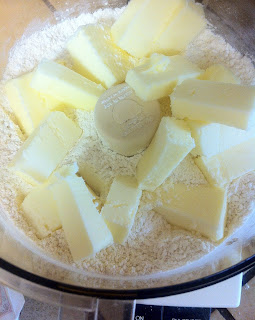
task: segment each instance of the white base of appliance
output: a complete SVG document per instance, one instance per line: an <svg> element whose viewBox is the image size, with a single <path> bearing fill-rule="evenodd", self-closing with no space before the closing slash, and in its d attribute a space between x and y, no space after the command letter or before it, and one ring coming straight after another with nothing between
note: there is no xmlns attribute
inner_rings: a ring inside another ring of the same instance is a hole
<svg viewBox="0 0 255 320"><path fill-rule="evenodd" d="M235 308L240 305L242 285L242 281L243 273L219 283L205 288L182 294L167 297L148 299L135 300L137 304L150 305L170 306L175 307L194 307L217 308Z"/></svg>

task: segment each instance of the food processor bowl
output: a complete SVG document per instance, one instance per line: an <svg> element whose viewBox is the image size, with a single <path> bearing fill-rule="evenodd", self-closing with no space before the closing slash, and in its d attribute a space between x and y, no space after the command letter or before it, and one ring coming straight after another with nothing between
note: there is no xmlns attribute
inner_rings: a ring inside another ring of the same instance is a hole
<svg viewBox="0 0 255 320"><path fill-rule="evenodd" d="M79 312L89 312L96 317L98 310L105 310L111 306L121 318L125 312L126 318L132 315L135 299L141 299L174 295L206 287L236 275L255 265L255 215L253 214L235 234L221 243L214 251L198 260L177 269L140 276L114 276L98 274L77 269L54 259L38 248L8 219L4 210L0 206L0 282L5 285L23 293L24 295L61 306L63 319L70 307ZM33 33L47 23L55 24L68 17L78 16L82 12L93 12L100 8L111 8L120 7L127 4L124 0L73 1L49 0L24 1L12 0L0 1L0 49L0 70L2 74L7 62L9 52L14 43L23 36ZM255 57L255 5L253 1L209 0L203 2L207 18L215 27L217 32L223 35L226 40L243 54Z"/></svg>

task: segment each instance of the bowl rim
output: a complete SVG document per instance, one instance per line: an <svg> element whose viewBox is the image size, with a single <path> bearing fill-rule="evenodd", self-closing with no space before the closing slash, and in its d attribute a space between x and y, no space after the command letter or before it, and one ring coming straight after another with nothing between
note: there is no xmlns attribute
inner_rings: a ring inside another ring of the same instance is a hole
<svg viewBox="0 0 255 320"><path fill-rule="evenodd" d="M73 285L62 282L49 279L43 277L32 273L21 268L0 258L0 270L2 269L10 274L27 281L32 285L39 285L49 290L54 290L60 293L74 294L81 296L109 299L130 300L141 299L156 298L175 295L184 293L204 288L228 279L255 266L255 254L242 261L225 269L207 276L186 282L173 285L140 289L108 289L92 288ZM4 279L4 283L8 285L8 279L1 278L0 281ZM16 288L10 284L10 286L19 291L19 287Z"/></svg>

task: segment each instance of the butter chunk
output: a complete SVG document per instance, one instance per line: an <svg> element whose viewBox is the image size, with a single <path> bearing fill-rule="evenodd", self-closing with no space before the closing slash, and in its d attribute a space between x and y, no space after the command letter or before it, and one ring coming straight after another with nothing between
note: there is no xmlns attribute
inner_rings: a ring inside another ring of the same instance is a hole
<svg viewBox="0 0 255 320"><path fill-rule="evenodd" d="M113 243L112 236L102 217L97 210L93 201L93 197L83 180L83 179L76 176L69 176L59 180L50 187L52 193L57 206L58 212L62 225L73 259L77 262L81 261L87 257L91 256Z"/></svg>
<svg viewBox="0 0 255 320"><path fill-rule="evenodd" d="M251 130L247 131L224 125L216 123L210 123L198 121L188 120L187 123L191 130L191 134L195 141L196 147L191 151L192 155L197 156L203 156L210 157L222 152L251 138L255 136L255 130Z"/></svg>
<svg viewBox="0 0 255 320"><path fill-rule="evenodd" d="M185 81L177 87L171 97L172 107L172 114L177 118L182 119L187 118L191 120L198 120L210 122L215 122L239 128L247 131L255 125L255 86L246 86L234 84L218 82L206 80L189 79Z"/></svg>
<svg viewBox="0 0 255 320"><path fill-rule="evenodd" d="M60 64L58 64L53 61L43 60L38 66L34 73L31 83L31 87L40 92L51 96L61 101L65 104L70 106L88 111L93 110L95 105L97 101L100 96L105 90L101 85L93 82L70 69Z"/></svg>
<svg viewBox="0 0 255 320"><path fill-rule="evenodd" d="M18 120L20 126L26 135L30 135L33 131L39 124L44 117L50 113L49 109L54 108L60 105L60 101L57 100L48 96L42 96L35 90L30 87L30 83L32 78L32 73L28 73L19 77L8 81L5 86L6 93L11 107L15 114Z"/></svg>
<svg viewBox="0 0 255 320"><path fill-rule="evenodd" d="M34 131L25 142L15 156L11 164L14 170L28 177L33 183L41 183L48 179L52 173L80 138L82 134L82 130L78 127L62 112L55 111L50 113L50 114Z"/></svg>
<svg viewBox="0 0 255 320"><path fill-rule="evenodd" d="M113 236L114 242L122 244L126 240L134 222L135 216L138 209L139 204L142 192L138 187L137 181L134 177L126 176L119 176L114 179L112 184L104 206L101 212L101 214L111 232Z"/></svg>
<svg viewBox="0 0 255 320"><path fill-rule="evenodd" d="M68 43L67 48L71 56L74 63L74 67L75 71L95 82L100 83L107 88L124 81L128 70L134 67L135 59L131 57L124 51L117 47L113 42L111 38L110 28L106 26L89 24L85 26L80 27Z"/></svg>
<svg viewBox="0 0 255 320"><path fill-rule="evenodd" d="M65 177L69 175L74 175L78 170L78 166L75 164L70 166L65 166L60 169L53 175L42 185L40 185L32 189L26 197L21 205L24 215L36 231L37 236L41 239L46 237L50 234L56 230L61 228L62 226L58 213L56 204L51 192L49 188L49 185L57 181L57 177L60 176Z"/></svg>
<svg viewBox="0 0 255 320"><path fill-rule="evenodd" d="M41 239L44 238L54 231L61 228L61 223L60 219L58 215L57 208L51 192L47 186L43 185L35 188L27 195L22 204L21 207L27 220L29 221L36 231L37 236Z"/></svg>
<svg viewBox="0 0 255 320"><path fill-rule="evenodd" d="M55 182L59 177L65 177L75 175L79 170L79 168L76 162L74 162L74 163L66 165L63 166L59 168L55 171L53 173L49 178L46 183L51 184Z"/></svg>
<svg viewBox="0 0 255 320"><path fill-rule="evenodd" d="M132 0L118 20L113 25L111 30L114 41L119 47L136 57L141 58L150 53L154 42L167 26L169 21L179 12L181 8L185 5L186 1L182 0L161 0L159 5L159 0Z"/></svg>
<svg viewBox="0 0 255 320"><path fill-rule="evenodd" d="M203 7L199 4L195 4L193 0L187 0L184 5L181 9L170 21L166 28L155 42L153 48L151 52L156 52L165 54L170 55L177 54L184 51L188 45L206 26L206 20L204 14Z"/></svg>
<svg viewBox="0 0 255 320"><path fill-rule="evenodd" d="M224 66L219 64L215 64L207 68L203 74L199 77L199 79L204 80L218 81L220 82L236 84L240 84L240 80L236 77L232 71Z"/></svg>
<svg viewBox="0 0 255 320"><path fill-rule="evenodd" d="M223 238L224 234L224 229L226 217L227 197L227 191L224 189L208 185L188 186L184 184L175 184L173 188L170 188L166 191L162 189L161 197L162 205L158 206L155 210L164 216L168 222L188 230L193 230L198 232L214 241L217 241Z"/></svg>
<svg viewBox="0 0 255 320"><path fill-rule="evenodd" d="M151 100L156 100L160 98L165 97L171 94L176 85L180 84L186 79L198 77L202 72L196 65L179 55L169 57L159 54L153 54L141 64L127 73L126 81L134 90L139 98L146 101Z"/></svg>
<svg viewBox="0 0 255 320"><path fill-rule="evenodd" d="M243 175L251 171L255 170L255 137L248 140L225 151L209 158L203 156L195 159L197 165L203 173L209 183L216 185L222 186Z"/></svg>
<svg viewBox="0 0 255 320"><path fill-rule="evenodd" d="M79 173L83 178L86 183L91 187L94 192L104 198L106 194L107 195L109 187L107 182L105 179L92 164L84 162L80 162L82 163L79 163Z"/></svg>
<svg viewBox="0 0 255 320"><path fill-rule="evenodd" d="M163 117L161 121L158 129L151 143L138 163L136 175L140 187L144 190L154 191L159 186L160 186L171 173L186 156L195 146L195 143L185 122L168 117Z"/></svg>

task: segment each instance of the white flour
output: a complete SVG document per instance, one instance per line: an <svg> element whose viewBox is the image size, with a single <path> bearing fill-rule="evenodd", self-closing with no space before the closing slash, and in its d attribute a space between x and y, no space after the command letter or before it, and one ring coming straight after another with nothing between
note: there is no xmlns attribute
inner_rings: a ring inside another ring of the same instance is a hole
<svg viewBox="0 0 255 320"><path fill-rule="evenodd" d="M193 232L189 232L170 225L159 215L153 212L153 208L155 196L160 194L160 189L176 182L182 182L188 184L202 184L206 183L205 179L194 163L191 156L187 156L162 186L155 191L154 195L148 192L144 192L131 234L127 241L124 245L113 245L99 253L94 257L86 260L78 267L88 270L108 274L123 274L130 275L145 274L177 268L201 257L214 249L216 244ZM31 187L19 178L6 169L8 164L22 143L23 138L17 126L11 121L15 119L3 95L0 95L3 107L0 111L0 189L1 203L14 223L19 228L39 246L54 257L66 263L73 263L63 232L59 230L49 237L42 240L37 239L32 228L28 225L19 209L19 205ZM77 18L66 20L55 26L48 27L41 31L34 34L27 38L23 37L12 50L4 76L5 81L31 70L39 63L42 58L55 59L60 59L70 66L70 61L65 48L66 41L76 30L81 25L103 21L110 24L119 16L123 9L107 10L100 10L93 14L83 14ZM103 146L96 132L93 119L93 114L78 110L65 109L66 114L76 121L84 131L84 135L78 145L68 156L63 163L70 163L74 161L86 161L96 167L109 184L117 174L134 175L137 162L141 155L129 158L116 154ZM214 63L221 63L230 68L243 82L248 84L252 82L255 74L253 66L250 60L234 50L220 37L215 35L208 29L201 34L188 48L186 56L204 69ZM244 221L254 208L255 190L255 173L250 173L231 184L229 191L229 201L226 231L227 236L233 233ZM168 98L162 100L162 114L167 114Z"/></svg>

